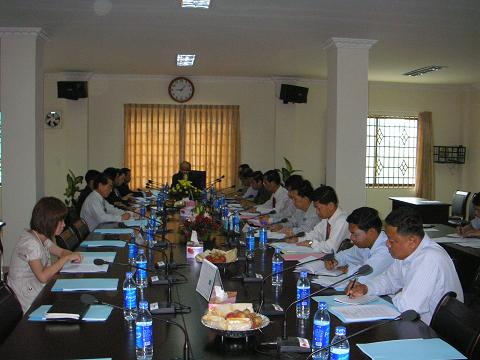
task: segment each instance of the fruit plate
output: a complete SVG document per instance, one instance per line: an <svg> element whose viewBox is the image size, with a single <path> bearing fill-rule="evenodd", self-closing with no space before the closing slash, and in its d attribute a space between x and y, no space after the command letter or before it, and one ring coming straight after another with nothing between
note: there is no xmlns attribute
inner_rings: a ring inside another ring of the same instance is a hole
<svg viewBox="0 0 480 360"><path fill-rule="evenodd" d="M260 314L255 314L260 317L261 317L262 321L261 325L257 328L239 331L231 330L220 329L210 325L205 322L203 318L201 320L202 324L206 327L216 332L218 335L230 338L242 338L254 335L256 331L259 331L264 328L270 324L269 318L264 315Z"/></svg>
<svg viewBox="0 0 480 360"><path fill-rule="evenodd" d="M217 262L218 261L213 261L209 259L209 261L217 266L226 265L230 264L237 261L238 260L237 253L237 249L232 249L228 251L225 251L217 249L212 249L214 250L207 250L201 253L196 255L195 258L197 262L202 262L204 258L205 258L210 255L217 254L221 255L224 257L225 261Z"/></svg>

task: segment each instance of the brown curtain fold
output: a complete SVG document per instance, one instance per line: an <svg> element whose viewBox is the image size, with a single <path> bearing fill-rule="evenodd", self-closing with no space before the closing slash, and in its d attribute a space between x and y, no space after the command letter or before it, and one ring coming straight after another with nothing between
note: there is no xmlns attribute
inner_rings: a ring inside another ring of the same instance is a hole
<svg viewBox="0 0 480 360"><path fill-rule="evenodd" d="M234 184L239 161L239 106L193 105L195 106L175 105L141 104L124 104L124 125L125 135L124 144L125 166L132 169L131 188L144 187L147 180L151 179L157 183L170 183L172 175L178 171L179 163L184 160L191 162L193 170L207 170L207 184L222 175L226 175L219 187L226 187Z"/></svg>
<svg viewBox="0 0 480 360"><path fill-rule="evenodd" d="M429 199L434 199L434 191L435 185L434 180L433 145L433 135L432 112L419 112L418 123L417 150L416 171L416 183L415 188L416 196L419 197Z"/></svg>

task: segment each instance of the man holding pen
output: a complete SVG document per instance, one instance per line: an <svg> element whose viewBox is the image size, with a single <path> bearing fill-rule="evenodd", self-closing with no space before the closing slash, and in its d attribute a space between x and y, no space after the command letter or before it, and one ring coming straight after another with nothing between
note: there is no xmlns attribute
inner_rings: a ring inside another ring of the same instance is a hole
<svg viewBox="0 0 480 360"><path fill-rule="evenodd" d="M463 291L457 274L451 259L445 250L429 238L424 231L421 217L415 210L407 207L402 207L391 212L385 220L386 224L385 229L388 238L387 246L394 260L393 264L383 273L373 278L367 279L364 283L358 282L350 282L346 292L350 297L355 298L365 295L392 295L392 301L396 308L401 312L412 309L419 313L422 321L429 325L439 300L449 291L455 291L458 300L463 301Z"/></svg>
<svg viewBox="0 0 480 360"><path fill-rule="evenodd" d="M463 237L480 237L480 193L476 193L473 197L471 201L474 206L475 213L475 217L473 218L469 224L463 227L461 226L457 227L457 233Z"/></svg>

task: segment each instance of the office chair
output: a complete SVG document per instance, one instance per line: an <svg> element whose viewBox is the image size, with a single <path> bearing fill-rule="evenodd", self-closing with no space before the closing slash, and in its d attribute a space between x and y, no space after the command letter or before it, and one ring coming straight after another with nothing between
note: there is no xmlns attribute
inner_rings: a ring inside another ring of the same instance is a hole
<svg viewBox="0 0 480 360"><path fill-rule="evenodd" d="M474 219L472 218L475 218L475 206L472 201L475 196L477 196L477 193L475 193L472 195L472 199L469 204L468 216L468 220L470 221Z"/></svg>
<svg viewBox="0 0 480 360"><path fill-rule="evenodd" d="M58 246L65 249L73 251L79 244L80 243L79 239L75 233L71 228L66 228L60 235L56 236L56 241Z"/></svg>
<svg viewBox="0 0 480 360"><path fill-rule="evenodd" d="M463 303L456 299L456 294L453 292L449 292L442 297L436 308L431 321L430 326L440 337L470 359L480 359L480 315L470 309Z"/></svg>
<svg viewBox="0 0 480 360"><path fill-rule="evenodd" d="M88 226L84 220L83 219L79 219L73 223L71 228L74 231L78 238L80 242L84 240L88 236L90 232Z"/></svg>
<svg viewBox="0 0 480 360"><path fill-rule="evenodd" d="M470 194L470 192L460 191L456 191L452 200L451 211L451 215L448 220L448 225L458 226L462 224L466 219L467 202Z"/></svg>

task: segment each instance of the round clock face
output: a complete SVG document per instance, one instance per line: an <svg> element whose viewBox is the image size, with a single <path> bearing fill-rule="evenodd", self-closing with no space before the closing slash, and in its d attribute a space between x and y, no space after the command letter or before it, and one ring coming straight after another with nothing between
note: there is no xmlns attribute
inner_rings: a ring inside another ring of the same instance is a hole
<svg viewBox="0 0 480 360"><path fill-rule="evenodd" d="M193 97L194 91L194 87L192 82L188 79L184 77L179 77L174 79L170 82L168 90L171 97L174 101L182 103L188 101Z"/></svg>

